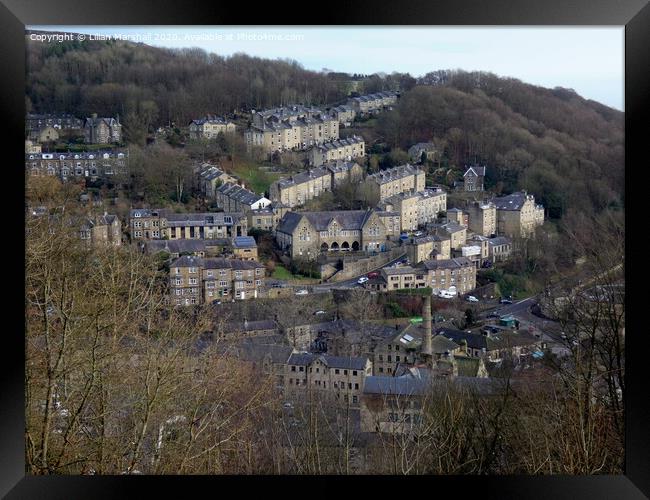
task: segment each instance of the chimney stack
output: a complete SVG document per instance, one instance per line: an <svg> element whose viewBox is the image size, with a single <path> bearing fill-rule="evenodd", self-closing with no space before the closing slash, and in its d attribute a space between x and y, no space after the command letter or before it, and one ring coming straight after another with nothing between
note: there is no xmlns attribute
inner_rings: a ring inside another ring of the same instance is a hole
<svg viewBox="0 0 650 500"><path fill-rule="evenodd" d="M423 309L422 314L424 326L423 353L428 356L432 356L432 327L431 304L431 296L427 295L424 299Z"/></svg>

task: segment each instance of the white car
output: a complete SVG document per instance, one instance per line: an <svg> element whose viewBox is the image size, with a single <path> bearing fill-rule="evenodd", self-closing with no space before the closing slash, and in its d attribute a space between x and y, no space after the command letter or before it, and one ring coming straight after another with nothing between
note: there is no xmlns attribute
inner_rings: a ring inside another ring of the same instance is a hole
<svg viewBox="0 0 650 500"><path fill-rule="evenodd" d="M303 296L308 294L308 291L306 289L302 289L295 292L295 295L299 296Z"/></svg>
<svg viewBox="0 0 650 500"><path fill-rule="evenodd" d="M362 284L370 280L366 277L360 277L357 281L358 284Z"/></svg>
<svg viewBox="0 0 650 500"><path fill-rule="evenodd" d="M479 302L479 298L478 300L475 296L468 296L467 299L468 302L472 302L473 303Z"/></svg>
<svg viewBox="0 0 650 500"><path fill-rule="evenodd" d="M439 293L439 297L448 299L450 298L454 298L455 294L453 294L445 290L441 290Z"/></svg>
<svg viewBox="0 0 650 500"><path fill-rule="evenodd" d="M414 234L414 236L419 237L423 235L423 232L421 231L416 231Z"/></svg>

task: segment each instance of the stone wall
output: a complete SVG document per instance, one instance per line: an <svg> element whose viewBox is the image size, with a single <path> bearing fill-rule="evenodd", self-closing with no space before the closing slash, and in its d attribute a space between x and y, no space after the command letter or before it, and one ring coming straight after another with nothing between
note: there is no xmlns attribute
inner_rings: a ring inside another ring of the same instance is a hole
<svg viewBox="0 0 650 500"><path fill-rule="evenodd" d="M343 268L328 279L327 282L335 282L344 281L369 272L384 266L387 263L405 254L404 247L395 247L388 251L380 253L376 255L354 260L343 258Z"/></svg>

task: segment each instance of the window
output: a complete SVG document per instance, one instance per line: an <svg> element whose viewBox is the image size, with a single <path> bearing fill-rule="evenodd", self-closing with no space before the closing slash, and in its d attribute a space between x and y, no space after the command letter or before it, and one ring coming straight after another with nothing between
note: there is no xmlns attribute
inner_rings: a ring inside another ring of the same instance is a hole
<svg viewBox="0 0 650 500"><path fill-rule="evenodd" d="M299 371L302 372L304 372L304 368L302 365L300 368L299 366Z"/></svg>
<svg viewBox="0 0 650 500"><path fill-rule="evenodd" d="M344 370L344 375L347 375L348 374L348 370Z"/></svg>
<svg viewBox="0 0 650 500"><path fill-rule="evenodd" d="M353 372L353 376L357 376L357 372L355 369Z"/></svg>
<svg viewBox="0 0 650 500"><path fill-rule="evenodd" d="M354 387L357 391L359 389L359 385L360 384L356 383L355 382Z"/></svg>
<svg viewBox="0 0 650 500"><path fill-rule="evenodd" d="M335 374L339 374L340 372L340 370L339 369L335 369Z"/></svg>

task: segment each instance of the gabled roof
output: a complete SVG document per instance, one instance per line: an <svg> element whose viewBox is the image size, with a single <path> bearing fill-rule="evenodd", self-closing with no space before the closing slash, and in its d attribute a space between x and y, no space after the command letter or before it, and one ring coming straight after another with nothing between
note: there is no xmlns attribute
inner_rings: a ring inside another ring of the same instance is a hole
<svg viewBox="0 0 650 500"><path fill-rule="evenodd" d="M468 175L470 172L474 175L478 177L479 176L485 176L485 172L486 168L485 166L480 166L474 165L476 166L471 166L467 168L466 172L464 173L464 177Z"/></svg>
<svg viewBox="0 0 650 500"><path fill-rule="evenodd" d="M316 231L325 231L334 218L343 230L361 230L372 213L372 210L350 210L348 211L307 212L287 212L278 225L277 231L285 233L292 234L304 216L309 221Z"/></svg>

